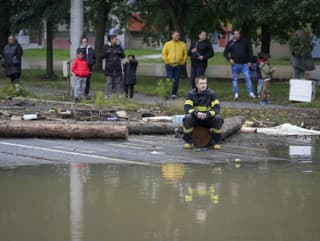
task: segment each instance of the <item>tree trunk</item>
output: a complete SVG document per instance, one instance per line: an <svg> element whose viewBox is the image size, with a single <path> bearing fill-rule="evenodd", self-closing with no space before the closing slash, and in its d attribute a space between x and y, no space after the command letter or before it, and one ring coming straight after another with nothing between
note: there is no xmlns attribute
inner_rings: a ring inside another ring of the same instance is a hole
<svg viewBox="0 0 320 241"><path fill-rule="evenodd" d="M85 123L68 124L64 123L55 123L35 121L2 121L0 124L0 137L28 137L51 138L71 138L82 139L86 138L109 139L128 139L128 128L125 126L117 126L102 124L91 124L89 125Z"/></svg>
<svg viewBox="0 0 320 241"><path fill-rule="evenodd" d="M270 30L267 25L262 25L261 28L261 52L270 54L271 35Z"/></svg>
<svg viewBox="0 0 320 241"><path fill-rule="evenodd" d="M98 6L97 12L97 16L95 28L96 30L95 45L96 59L96 63L95 68L98 70L102 70L102 53L104 42L106 23L107 23L108 15L111 9L111 3L104 1L100 1L99 8Z"/></svg>
<svg viewBox="0 0 320 241"><path fill-rule="evenodd" d="M46 37L47 35L46 42L47 40L46 47L46 77L49 78L53 77L54 76L53 65L53 25L52 21L48 20L46 20Z"/></svg>
<svg viewBox="0 0 320 241"><path fill-rule="evenodd" d="M0 24L0 53L2 56L4 47L7 43L7 39L10 33L10 24L9 20L10 16L10 7L11 1L4 0L6 1L0 1L1 5Z"/></svg>

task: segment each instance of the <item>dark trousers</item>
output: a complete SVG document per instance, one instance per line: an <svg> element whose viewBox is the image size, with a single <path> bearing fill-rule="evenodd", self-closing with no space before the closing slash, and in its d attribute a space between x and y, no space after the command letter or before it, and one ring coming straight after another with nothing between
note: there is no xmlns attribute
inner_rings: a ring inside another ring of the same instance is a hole
<svg viewBox="0 0 320 241"><path fill-rule="evenodd" d="M12 74L8 76L11 80L11 83L14 84L19 84L20 83L20 79L19 81L21 74L22 73L14 73L16 74Z"/></svg>
<svg viewBox="0 0 320 241"><path fill-rule="evenodd" d="M91 72L88 77L86 79L85 94L86 95L88 95L90 92L91 78Z"/></svg>
<svg viewBox="0 0 320 241"><path fill-rule="evenodd" d="M214 117L205 119L206 120L201 120L197 118L191 114L186 114L183 120L183 129L184 133L183 140L188 143L192 143L192 134L193 128L197 126L201 126L209 128L212 134L212 144L220 143L221 141L221 129L223 125L224 121L222 117L218 114L217 113Z"/></svg>
<svg viewBox="0 0 320 241"><path fill-rule="evenodd" d="M203 76L205 75L206 67L207 69L207 64L196 64L192 63L191 66L191 80L192 88L193 88L197 87L195 85L195 81L196 77Z"/></svg>
<svg viewBox="0 0 320 241"><path fill-rule="evenodd" d="M179 82L182 70L183 70L183 65L180 65L174 66L166 64L166 68L167 78L172 79L174 80L172 92L172 95L177 95L178 88L179 86Z"/></svg>
<svg viewBox="0 0 320 241"><path fill-rule="evenodd" d="M128 97L133 98L134 94L134 84L125 84L125 91L126 97Z"/></svg>

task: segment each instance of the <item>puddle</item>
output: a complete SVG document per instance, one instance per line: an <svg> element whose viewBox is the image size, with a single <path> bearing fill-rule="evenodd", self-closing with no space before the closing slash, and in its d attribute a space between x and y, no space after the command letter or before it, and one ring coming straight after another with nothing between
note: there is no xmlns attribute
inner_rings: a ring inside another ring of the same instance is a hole
<svg viewBox="0 0 320 241"><path fill-rule="evenodd" d="M211 240L235 240L239 241L252 240L268 241L273 240L301 240L316 241L320 240L318 201L320 197L320 167L315 161L310 163L297 162L282 164L272 164L264 162L256 164L242 164L238 169L234 164L220 166L190 165L179 163L166 163L157 167L128 165L74 163L61 165L47 165L18 167L13 169L0 169L0 240L67 241L89 241L111 240L152 241L173 240L178 241Z"/></svg>

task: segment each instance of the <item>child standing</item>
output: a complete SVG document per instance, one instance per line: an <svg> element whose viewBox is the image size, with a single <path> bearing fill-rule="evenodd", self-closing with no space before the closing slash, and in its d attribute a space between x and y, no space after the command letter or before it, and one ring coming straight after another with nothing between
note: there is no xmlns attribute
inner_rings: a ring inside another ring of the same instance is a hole
<svg viewBox="0 0 320 241"><path fill-rule="evenodd" d="M86 81L87 77L90 75L90 71L87 62L85 58L85 54L84 49L79 48L77 51L77 58L73 61L72 68L72 72L74 73L75 77L74 96L74 102L79 103L80 101L80 97L85 95Z"/></svg>
<svg viewBox="0 0 320 241"><path fill-rule="evenodd" d="M251 63L251 65L249 69L250 78L253 83L256 83L257 87L257 94L259 95L261 91L259 93L259 81L261 78L261 74L259 66L258 58L257 56L253 56Z"/></svg>
<svg viewBox="0 0 320 241"><path fill-rule="evenodd" d="M259 62L260 62L259 66L261 73L261 78L263 82L262 85L261 97L260 104L265 105L270 103L269 96L269 85L272 78L272 75L275 70L275 68L271 67L270 62L270 58L269 54L263 53L259 53Z"/></svg>
<svg viewBox="0 0 320 241"><path fill-rule="evenodd" d="M124 79L125 91L126 97L128 97L133 98L134 94L134 86L136 83L136 71L138 64L138 62L133 54L130 54L124 65Z"/></svg>

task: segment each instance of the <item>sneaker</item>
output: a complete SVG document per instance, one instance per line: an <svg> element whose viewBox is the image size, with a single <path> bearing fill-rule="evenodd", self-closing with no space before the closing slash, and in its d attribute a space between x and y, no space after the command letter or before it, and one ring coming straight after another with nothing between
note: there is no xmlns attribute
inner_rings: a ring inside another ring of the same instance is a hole
<svg viewBox="0 0 320 241"><path fill-rule="evenodd" d="M249 95L249 97L253 99L256 98L256 97L252 91Z"/></svg>
<svg viewBox="0 0 320 241"><path fill-rule="evenodd" d="M80 99L79 98L75 98L74 101L74 103L80 103Z"/></svg>
<svg viewBox="0 0 320 241"><path fill-rule="evenodd" d="M171 99L173 100L177 98L177 96L173 94L172 96L171 94Z"/></svg>
<svg viewBox="0 0 320 241"><path fill-rule="evenodd" d="M239 95L240 94L236 93L235 92L233 100L237 101L239 97Z"/></svg>
<svg viewBox="0 0 320 241"><path fill-rule="evenodd" d="M219 144L214 144L213 147L214 150L221 150L221 145Z"/></svg>
<svg viewBox="0 0 320 241"><path fill-rule="evenodd" d="M189 143L185 143L183 146L184 149L191 149L192 145Z"/></svg>

